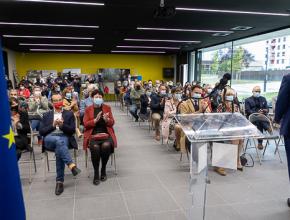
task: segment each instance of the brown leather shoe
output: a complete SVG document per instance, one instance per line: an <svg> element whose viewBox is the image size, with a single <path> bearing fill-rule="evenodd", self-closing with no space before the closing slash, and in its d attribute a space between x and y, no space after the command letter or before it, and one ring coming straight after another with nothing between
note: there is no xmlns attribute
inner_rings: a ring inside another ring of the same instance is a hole
<svg viewBox="0 0 290 220"><path fill-rule="evenodd" d="M227 175L224 168L217 167L214 169L216 173L217 172L219 175L223 176L226 176Z"/></svg>
<svg viewBox="0 0 290 220"><path fill-rule="evenodd" d="M264 146L263 148L263 144L258 144L257 148L260 150L263 150Z"/></svg>
<svg viewBox="0 0 290 220"><path fill-rule="evenodd" d="M57 196L62 194L64 190L64 187L62 182L57 182L56 185L55 191L55 195L57 195Z"/></svg>

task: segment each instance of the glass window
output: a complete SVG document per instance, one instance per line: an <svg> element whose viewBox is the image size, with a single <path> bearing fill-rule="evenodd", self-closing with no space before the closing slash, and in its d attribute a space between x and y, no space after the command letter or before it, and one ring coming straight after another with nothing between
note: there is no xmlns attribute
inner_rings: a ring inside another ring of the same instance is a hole
<svg viewBox="0 0 290 220"><path fill-rule="evenodd" d="M284 50L286 47L284 43L283 48Z"/></svg>
<svg viewBox="0 0 290 220"><path fill-rule="evenodd" d="M281 39L279 37L278 40L279 44L281 41Z"/></svg>
<svg viewBox="0 0 290 220"><path fill-rule="evenodd" d="M284 36L283 41L286 42L286 37L285 38Z"/></svg>
<svg viewBox="0 0 290 220"><path fill-rule="evenodd" d="M285 60L283 59L281 61L283 65L285 62Z"/></svg>
<svg viewBox="0 0 290 220"><path fill-rule="evenodd" d="M279 64L279 60L277 60L277 64Z"/></svg>
<svg viewBox="0 0 290 220"><path fill-rule="evenodd" d="M280 46L279 44L277 49L280 50Z"/></svg>
<svg viewBox="0 0 290 220"><path fill-rule="evenodd" d="M278 52L277 55L277 57L280 57L280 52Z"/></svg>

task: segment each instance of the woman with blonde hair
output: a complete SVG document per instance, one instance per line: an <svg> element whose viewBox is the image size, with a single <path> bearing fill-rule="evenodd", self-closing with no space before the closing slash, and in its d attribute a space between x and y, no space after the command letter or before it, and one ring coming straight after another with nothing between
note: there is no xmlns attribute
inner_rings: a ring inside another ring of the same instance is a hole
<svg viewBox="0 0 290 220"><path fill-rule="evenodd" d="M217 112L221 113L224 112L229 112L233 113L236 112L240 112L240 108L239 103L236 92L235 90L229 87L226 87L222 92L221 96L222 100L222 103L220 103L217 109ZM231 140L230 143L238 146L237 166L237 168L239 171L243 171L243 167L242 167L240 159L240 155L242 151L243 147L243 140ZM215 170L218 173L223 176L227 175L224 168L216 167Z"/></svg>
<svg viewBox="0 0 290 220"><path fill-rule="evenodd" d="M63 107L65 110L72 111L74 114L76 121L76 134L78 138L81 138L82 136L82 132L81 134L79 127L80 129L80 115L79 111L78 102L76 98L76 97L73 96L72 88L71 88L68 87L63 90Z"/></svg>

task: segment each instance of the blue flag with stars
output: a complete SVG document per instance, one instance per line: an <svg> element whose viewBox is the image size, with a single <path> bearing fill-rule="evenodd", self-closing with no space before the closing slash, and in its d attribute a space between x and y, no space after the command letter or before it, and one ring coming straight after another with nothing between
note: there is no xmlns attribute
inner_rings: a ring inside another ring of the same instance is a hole
<svg viewBox="0 0 290 220"><path fill-rule="evenodd" d="M21 185L17 161L16 156L16 149L13 131L12 132L11 125L10 106L8 100L7 89L7 85L4 74L4 70L1 41L0 42L0 220L25 220L25 211Z"/></svg>

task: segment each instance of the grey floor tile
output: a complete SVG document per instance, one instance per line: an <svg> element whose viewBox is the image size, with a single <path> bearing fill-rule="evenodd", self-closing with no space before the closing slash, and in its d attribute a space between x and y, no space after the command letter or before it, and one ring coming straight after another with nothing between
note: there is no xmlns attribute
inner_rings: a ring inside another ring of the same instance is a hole
<svg viewBox="0 0 290 220"><path fill-rule="evenodd" d="M137 215L133 216L133 220L186 220L186 214L184 212L180 211L171 211L169 212L156 213L152 213L141 215Z"/></svg>
<svg viewBox="0 0 290 220"><path fill-rule="evenodd" d="M26 213L27 215L27 219L32 220L40 220L38 219L47 220L54 220L58 219L65 220L69 220L73 219L73 207L74 203L73 198L59 198L55 199L39 201L30 201L27 205Z"/></svg>
<svg viewBox="0 0 290 220"><path fill-rule="evenodd" d="M125 197L129 208L130 213L134 215L140 214L144 214L154 212L158 212L169 211L179 209L179 208L175 202L165 190L159 189L156 189L152 190L148 190L132 192L125 193Z"/></svg>
<svg viewBox="0 0 290 220"><path fill-rule="evenodd" d="M143 190L159 188L159 189L163 187L156 177L152 174L142 174L137 176L125 177L118 177L118 180L120 184L122 191L126 192L139 190Z"/></svg>
<svg viewBox="0 0 290 220"><path fill-rule="evenodd" d="M123 199L121 194L109 194L105 195L101 195L93 197L76 198L75 213L75 219L83 220L84 219L90 219L107 218L111 218L123 216L128 216L129 213L127 211L126 206Z"/></svg>
<svg viewBox="0 0 290 220"><path fill-rule="evenodd" d="M85 178L77 181L76 194L76 196L77 198L82 197L89 197L97 195L109 194L120 193L121 191L118 183L116 179L117 178L107 178L109 179L105 182L102 182L97 186L93 184L93 177L89 178Z"/></svg>

